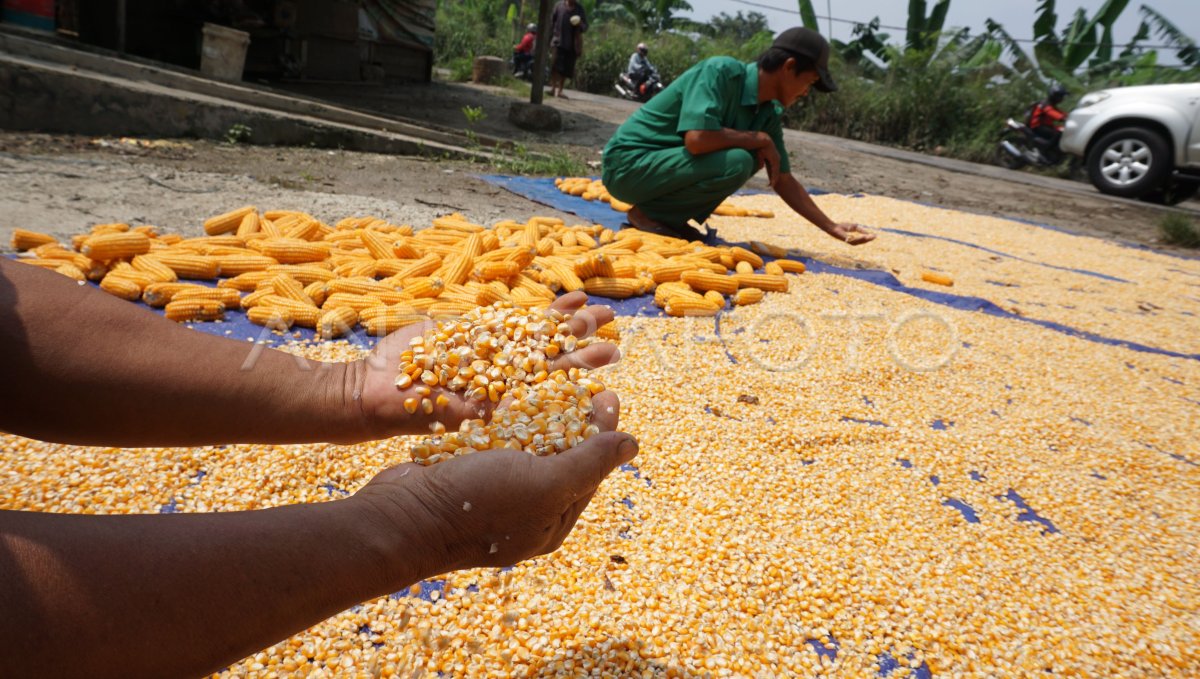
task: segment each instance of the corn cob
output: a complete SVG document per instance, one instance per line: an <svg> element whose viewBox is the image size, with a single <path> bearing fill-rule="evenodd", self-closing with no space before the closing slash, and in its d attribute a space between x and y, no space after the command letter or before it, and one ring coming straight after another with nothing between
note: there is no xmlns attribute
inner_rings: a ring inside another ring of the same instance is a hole
<svg viewBox="0 0 1200 679"><path fill-rule="evenodd" d="M474 274L475 278L482 281L489 281L494 279L509 278L518 274L522 268L514 261L499 261L497 262L488 262L481 265L475 269Z"/></svg>
<svg viewBox="0 0 1200 679"><path fill-rule="evenodd" d="M267 271L274 274L285 274L297 280L302 284L307 285L316 281L327 282L337 278L334 272L329 269L321 267L318 263L296 265L292 264L282 264L268 267Z"/></svg>
<svg viewBox="0 0 1200 679"><path fill-rule="evenodd" d="M170 302L190 300L205 300L221 302L226 309L236 309L241 307L241 297L237 290L229 288L213 288L201 286L191 286L187 289L178 290L171 298Z"/></svg>
<svg viewBox="0 0 1200 679"><path fill-rule="evenodd" d="M328 284L322 281L314 281L303 288L303 292L315 305L320 306L323 304L329 293Z"/></svg>
<svg viewBox="0 0 1200 679"><path fill-rule="evenodd" d="M289 329L294 321L292 313L286 309L264 305L260 305L250 308L247 312L247 316L251 322L281 332Z"/></svg>
<svg viewBox="0 0 1200 679"><path fill-rule="evenodd" d="M476 295L476 304L479 306L489 306L498 301L507 301L511 298L507 287L502 282L496 281L492 282L478 289Z"/></svg>
<svg viewBox="0 0 1200 679"><path fill-rule="evenodd" d="M328 295L321 307L324 310L330 310L342 307L348 307L356 311L356 312L370 307L384 305L384 302L379 297L372 295L362 295L350 293L336 292Z"/></svg>
<svg viewBox="0 0 1200 679"><path fill-rule="evenodd" d="M143 286L137 281L117 274L109 273L100 281L100 288L113 295L131 301L136 301L142 294Z"/></svg>
<svg viewBox="0 0 1200 679"><path fill-rule="evenodd" d="M733 295L733 300L734 304L740 306L754 304L760 302L764 296L763 290L756 288L741 288Z"/></svg>
<svg viewBox="0 0 1200 679"><path fill-rule="evenodd" d="M737 261L735 267L735 273L744 273L749 274L754 272L754 267L749 262L745 261Z"/></svg>
<svg viewBox="0 0 1200 679"><path fill-rule="evenodd" d="M236 236L244 238L252 234L259 232L260 224L260 218L256 212L250 211L242 217L236 230Z"/></svg>
<svg viewBox="0 0 1200 679"><path fill-rule="evenodd" d="M368 334L374 336L383 336L409 325L426 321L428 317L420 314L386 311L375 315L368 319L362 319L362 325Z"/></svg>
<svg viewBox="0 0 1200 679"><path fill-rule="evenodd" d="M257 289L260 284L270 280L278 274L268 271L252 271L240 274L233 277L220 280L216 286L220 288L229 288L244 292L251 292Z"/></svg>
<svg viewBox="0 0 1200 679"><path fill-rule="evenodd" d="M732 254L725 252L721 252L718 257L717 262L726 270L734 269L737 263Z"/></svg>
<svg viewBox="0 0 1200 679"><path fill-rule="evenodd" d="M66 260L56 259L34 258L19 258L15 261L26 264L50 270L56 269Z"/></svg>
<svg viewBox="0 0 1200 679"><path fill-rule="evenodd" d="M333 339L349 332L358 321L358 314L355 309L348 307L338 307L324 312L319 319L317 328L318 336L322 339Z"/></svg>
<svg viewBox="0 0 1200 679"><path fill-rule="evenodd" d="M96 235L117 233L121 233L129 231L131 225L124 223L95 224L90 231L91 235Z"/></svg>
<svg viewBox="0 0 1200 679"><path fill-rule="evenodd" d="M319 242L313 242L292 238L269 238L261 241L263 255L276 259L279 263L290 264L319 261L330 258L330 247L327 243Z"/></svg>
<svg viewBox="0 0 1200 679"><path fill-rule="evenodd" d="M439 268L441 264L441 259L437 254L429 253L420 259L412 262L409 266L390 277L395 283L401 283L406 279L410 278L427 276L431 274Z"/></svg>
<svg viewBox="0 0 1200 679"><path fill-rule="evenodd" d="M697 300L684 296L672 296L667 299L664 309L666 314L677 317L692 316L714 316L719 312L719 308L706 299Z"/></svg>
<svg viewBox="0 0 1200 679"><path fill-rule="evenodd" d="M269 256L255 255L224 255L215 257L223 275L234 276L253 271L266 271L268 267L278 264L277 260Z"/></svg>
<svg viewBox="0 0 1200 679"><path fill-rule="evenodd" d="M789 285L787 277L783 275L761 274L735 274L731 276L737 283L739 287L745 287L758 288L765 291L776 292L787 292Z"/></svg>
<svg viewBox="0 0 1200 679"><path fill-rule="evenodd" d="M655 305L661 308L665 308L666 303L671 297L680 296L688 297L697 300L704 300L703 296L693 290L685 284L681 282L667 282L659 284L655 291L654 296Z"/></svg>
<svg viewBox="0 0 1200 679"><path fill-rule="evenodd" d="M161 308L171 301L174 295L182 291L190 289L209 289L202 286L191 283L169 282L155 282L146 286L143 292L142 299L149 306Z"/></svg>
<svg viewBox="0 0 1200 679"><path fill-rule="evenodd" d="M718 292L711 290L704 293L704 298L719 309L723 309L726 303L725 297Z"/></svg>
<svg viewBox="0 0 1200 679"><path fill-rule="evenodd" d="M29 250L47 244L56 243L57 239L48 234L18 228L13 230L11 241L11 245L14 250L20 251Z"/></svg>
<svg viewBox="0 0 1200 679"><path fill-rule="evenodd" d="M238 229L244 217L249 214L257 212L256 207L248 205L226 213L217 216L211 217L204 222L204 229L207 234L214 235L226 233L234 231Z"/></svg>
<svg viewBox="0 0 1200 679"><path fill-rule="evenodd" d="M295 325L315 329L322 313L320 309L276 295L266 295L260 299L258 306L264 306L283 309L287 310L291 316Z"/></svg>
<svg viewBox="0 0 1200 679"><path fill-rule="evenodd" d="M667 282L679 281L682 274L689 271L694 271L696 268L694 264L678 260L668 260L667 262L654 266L650 268L650 273L654 281L659 284Z"/></svg>
<svg viewBox="0 0 1200 679"><path fill-rule="evenodd" d="M80 282L85 282L87 279L86 274L74 264L68 261L61 260L61 264L53 270L56 272Z"/></svg>
<svg viewBox="0 0 1200 679"><path fill-rule="evenodd" d="M370 254L375 260L396 258L393 248L379 233L367 230L361 230L359 234L360 239Z"/></svg>
<svg viewBox="0 0 1200 679"><path fill-rule="evenodd" d="M267 237L274 238L282 237L283 234L283 230L276 226L274 222L269 216L271 213L268 212L260 219L259 228L262 233L266 234Z"/></svg>
<svg viewBox="0 0 1200 679"><path fill-rule="evenodd" d="M243 309L249 309L262 304L267 297L278 297L274 292L273 288L270 284L266 284L261 288L250 293L242 297L240 304Z"/></svg>
<svg viewBox="0 0 1200 679"><path fill-rule="evenodd" d="M433 297L439 296L444 288L444 283L441 278L433 277L422 277L420 278L411 278L404 281L404 291L414 298Z"/></svg>
<svg viewBox="0 0 1200 679"><path fill-rule="evenodd" d="M215 257L166 251L154 253L153 257L173 270L179 278L192 279L214 279L221 273L218 261Z"/></svg>
<svg viewBox="0 0 1200 679"><path fill-rule="evenodd" d="M762 258L757 254L745 248L739 246L735 246L729 249L735 261L744 261L748 262L756 269L762 268L763 264Z"/></svg>
<svg viewBox="0 0 1200 679"><path fill-rule="evenodd" d="M556 274L561 284L561 289L570 292L585 289L584 281L577 276L572 267L561 263L555 263L550 265L550 271Z"/></svg>
<svg viewBox="0 0 1200 679"><path fill-rule="evenodd" d="M765 263L763 269L766 274L775 275L781 275L785 273L782 267L775 261ZM752 273L751 271L746 273Z"/></svg>
<svg viewBox="0 0 1200 679"><path fill-rule="evenodd" d="M307 219L301 219L296 223L288 228L284 229L284 238L306 241L310 241L319 240L322 236L322 224L317 220L309 218Z"/></svg>
<svg viewBox="0 0 1200 679"><path fill-rule="evenodd" d="M778 259L774 262L783 272L799 274L806 272L806 266L801 262L795 260L785 259Z"/></svg>
<svg viewBox="0 0 1200 679"><path fill-rule="evenodd" d="M682 273L680 280L696 290L702 292L713 290L723 294L733 294L739 288L739 283L735 278L706 271L691 271Z"/></svg>
<svg viewBox="0 0 1200 679"><path fill-rule="evenodd" d="M161 243L170 246L177 244L183 240L182 236L180 234L168 233L160 236L156 239Z"/></svg>
<svg viewBox="0 0 1200 679"><path fill-rule="evenodd" d="M133 232L134 233L113 233L96 235L89 238L83 243L82 253L96 260L104 261L121 258L127 258L148 252L150 248L150 239L145 234Z"/></svg>
<svg viewBox="0 0 1200 679"><path fill-rule="evenodd" d="M612 298L621 299L626 298L640 294L641 287L638 279L628 278L595 277L584 280L586 292L590 295L595 295Z"/></svg>
<svg viewBox="0 0 1200 679"><path fill-rule="evenodd" d="M595 337L599 339L610 341L620 341L620 336L616 321L613 321L601 326L596 330Z"/></svg>
<svg viewBox="0 0 1200 679"><path fill-rule="evenodd" d="M132 263L133 268L148 274L158 281L165 282L173 282L179 280L176 272L159 260L150 255L138 255L133 258Z"/></svg>
<svg viewBox="0 0 1200 679"><path fill-rule="evenodd" d="M271 287L275 294L305 304L316 306L312 299L305 293L303 288L297 280L285 274L278 274L269 280Z"/></svg>
<svg viewBox="0 0 1200 679"><path fill-rule="evenodd" d="M427 310L430 317L437 318L454 317L461 316L476 308L476 304L456 301L438 301Z"/></svg>
<svg viewBox="0 0 1200 679"><path fill-rule="evenodd" d="M191 300L173 300L167 304L164 311L167 319L179 322L194 321L209 321L220 320L224 318L225 305L220 302L213 300L193 299Z"/></svg>

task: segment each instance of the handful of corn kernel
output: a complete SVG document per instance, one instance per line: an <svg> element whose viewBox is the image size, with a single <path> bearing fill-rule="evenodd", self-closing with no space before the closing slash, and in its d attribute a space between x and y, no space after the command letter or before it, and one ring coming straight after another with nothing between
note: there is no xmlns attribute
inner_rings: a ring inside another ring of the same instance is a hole
<svg viewBox="0 0 1200 679"><path fill-rule="evenodd" d="M409 349L402 353L396 385L401 389L415 388L421 399L407 399L404 406L411 414L418 409L432 413L431 388L438 387L465 394L469 399L499 403L488 422L482 419L463 420L457 432L448 432L440 421L430 426L434 434L412 447L413 461L428 465L455 457L496 448L511 448L542 456L559 454L599 432L597 426L588 422L593 411L592 396L604 390L603 384L587 375L587 369L551 370L554 358L587 345L590 340L573 336L569 322L572 316L554 309L529 309L498 301L489 307L478 307L461 318L441 322L423 336L412 338Z"/></svg>

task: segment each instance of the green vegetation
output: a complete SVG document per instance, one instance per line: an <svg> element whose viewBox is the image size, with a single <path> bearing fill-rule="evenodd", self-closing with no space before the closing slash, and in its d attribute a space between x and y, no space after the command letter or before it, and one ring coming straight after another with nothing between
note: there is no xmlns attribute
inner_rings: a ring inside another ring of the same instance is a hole
<svg viewBox="0 0 1200 679"><path fill-rule="evenodd" d="M1140 28L1127 44L1116 44L1111 27L1130 8L1129 0L1107 0L1091 13L1083 8L1061 23L1053 0L1040 0L1032 25L1010 30L990 19L984 27L952 28L944 24L952 0L907 0L908 18L903 35L895 38L882 30L878 18L855 26L849 42L835 41L831 69L841 88L835 96L812 95L788 112L787 124L807 130L981 161L990 159L995 138L1005 117L1019 117L1056 81L1064 83L1072 93L1066 108L1085 92L1105 87L1200 80L1200 47L1159 12L1146 5L1139 6ZM584 54L577 64L574 88L594 93L609 93L638 41L649 45L650 57L668 83L701 59L720 54L753 61L773 40L762 13L719 14L703 24L677 16L691 7L681 0L580 0L590 20ZM450 69L455 79L469 79L472 58L486 53L508 59L526 24L536 20L537 3L532 0L439 0L435 52L439 65ZM817 29L818 16L811 0L797 0L802 22ZM1158 65L1158 52L1144 46L1152 41L1183 64L1180 68ZM1032 50L1014 38L1033 36Z"/></svg>
<svg viewBox="0 0 1200 679"><path fill-rule="evenodd" d="M1194 220L1182 214L1172 213L1163 216L1159 221L1158 226L1164 242L1170 244L1188 248L1200 248L1200 229Z"/></svg>
<svg viewBox="0 0 1200 679"><path fill-rule="evenodd" d="M252 132L252 128L244 124L236 123L231 126L225 135L226 142L232 145L247 141L251 138Z"/></svg>

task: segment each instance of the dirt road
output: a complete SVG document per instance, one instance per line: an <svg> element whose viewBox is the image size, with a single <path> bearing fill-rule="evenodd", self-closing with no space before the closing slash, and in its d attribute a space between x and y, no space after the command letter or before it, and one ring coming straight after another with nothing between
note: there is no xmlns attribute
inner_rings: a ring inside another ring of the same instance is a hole
<svg viewBox="0 0 1200 679"><path fill-rule="evenodd" d="M175 230L196 229L200 218L240 204L307 209L328 218L370 211L392 220L422 223L439 214L458 210L481 222L535 212L533 204L471 177L488 168L467 163L306 148L262 148L186 140L186 146L143 148L99 145L85 137L0 133L0 233L17 226L71 233L102 220L151 222ZM795 174L808 186L838 193L868 193L924 202L938 206L1037 221L1083 233L1175 250L1160 243L1156 225L1163 213L1160 208L1128 202L1120 203L1082 191L1062 191L1050 181L1018 182L909 161L902 157L887 157L862 144L803 132L786 132ZM478 134L521 142L534 150L563 149L598 168L601 148L613 131L636 107L632 102L568 91L569 100L546 99L563 113L564 131L539 138L519 130L507 122L507 109L518 93L502 88L443 83L424 86L322 88L322 95L355 107L377 110L442 128L467 128L464 106L481 107L485 117L470 126ZM752 179L751 187L766 188L765 177Z"/></svg>

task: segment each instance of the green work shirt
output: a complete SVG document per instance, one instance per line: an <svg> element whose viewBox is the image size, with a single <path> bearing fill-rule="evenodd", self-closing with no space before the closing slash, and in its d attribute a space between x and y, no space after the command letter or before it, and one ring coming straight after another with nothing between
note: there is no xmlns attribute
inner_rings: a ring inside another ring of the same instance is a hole
<svg viewBox="0 0 1200 679"><path fill-rule="evenodd" d="M790 165L782 134L782 106L776 99L758 104L758 66L756 62L744 63L730 57L713 57L700 62L684 73L662 92L645 104L620 126L606 146L604 156L625 157L635 162L638 152L684 146L684 133L691 130L715 130L726 128L741 131L764 131L772 138L780 157L780 171L790 173Z"/></svg>

